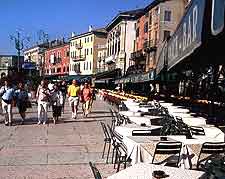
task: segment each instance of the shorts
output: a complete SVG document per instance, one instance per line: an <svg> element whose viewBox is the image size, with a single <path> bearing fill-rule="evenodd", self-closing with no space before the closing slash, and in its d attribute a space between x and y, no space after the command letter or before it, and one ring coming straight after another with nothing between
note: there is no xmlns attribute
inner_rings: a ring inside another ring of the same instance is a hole
<svg viewBox="0 0 225 179"><path fill-rule="evenodd" d="M77 106L79 102L79 97L69 97L68 99L71 106L73 105Z"/></svg>

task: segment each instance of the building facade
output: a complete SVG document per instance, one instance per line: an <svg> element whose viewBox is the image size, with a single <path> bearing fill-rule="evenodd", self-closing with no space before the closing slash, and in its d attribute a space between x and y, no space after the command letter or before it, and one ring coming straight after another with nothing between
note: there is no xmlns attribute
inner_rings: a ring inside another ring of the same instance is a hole
<svg viewBox="0 0 225 179"><path fill-rule="evenodd" d="M106 31L103 29L98 29L94 30L90 29L88 32L77 35L72 36L70 39L70 68L69 75L91 75L96 73L98 57L98 51L102 49L98 47L102 45L105 45L106 41Z"/></svg>
<svg viewBox="0 0 225 179"><path fill-rule="evenodd" d="M156 68L158 56L160 51L164 44L165 40L167 40L173 33L176 30L177 26L185 11L185 8L188 2L187 0L167 0L163 1L155 0L149 5L145 8L145 12L137 21L136 28L136 32L135 49L131 56L131 63L133 62L134 66L130 71L137 71L134 73L138 73L141 71L146 72Z"/></svg>
<svg viewBox="0 0 225 179"><path fill-rule="evenodd" d="M35 69L39 71L39 75L41 76L45 73L43 73L44 65L44 56L45 50L49 47L50 43L46 42L47 43L40 44L24 50L24 58L25 62L30 62L34 64L35 64Z"/></svg>
<svg viewBox="0 0 225 179"><path fill-rule="evenodd" d="M14 55L0 55L0 75L3 76L11 76L17 72L18 70L18 56ZM21 68L24 61L24 57L22 55L20 58L19 67Z"/></svg>
<svg viewBox="0 0 225 179"><path fill-rule="evenodd" d="M106 66L105 61L107 53L107 48L106 44L102 45L98 45L97 47L98 51L98 55L97 66L96 73L102 73L106 71Z"/></svg>
<svg viewBox="0 0 225 179"><path fill-rule="evenodd" d="M45 52L44 69L44 74L47 76L61 76L68 75L69 73L69 64L70 60L69 53L70 50L69 43L64 41L65 40L54 40L56 41L52 41L49 47Z"/></svg>
<svg viewBox="0 0 225 179"><path fill-rule="evenodd" d="M140 10L136 10L119 13L107 26L106 29L108 33L107 38L107 57L105 61L107 67L106 69L107 71L111 71L117 69L121 69L123 75L125 75L126 71L129 67L131 65L130 62L130 56L133 51L135 46L134 42L136 38L135 23L136 25L137 19L144 13L143 9L138 9Z"/></svg>

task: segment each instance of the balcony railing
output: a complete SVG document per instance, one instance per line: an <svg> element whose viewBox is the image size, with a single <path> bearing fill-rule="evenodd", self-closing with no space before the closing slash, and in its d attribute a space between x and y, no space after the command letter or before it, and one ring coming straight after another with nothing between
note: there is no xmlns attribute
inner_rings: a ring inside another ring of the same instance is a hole
<svg viewBox="0 0 225 179"><path fill-rule="evenodd" d="M143 45L144 50L147 52L156 51L157 48L156 41L152 40L148 41L145 41Z"/></svg>
<svg viewBox="0 0 225 179"><path fill-rule="evenodd" d="M86 56L85 55L82 55L78 56L72 57L73 61L81 61L85 60Z"/></svg>
<svg viewBox="0 0 225 179"><path fill-rule="evenodd" d="M144 57L144 55L142 51L143 50L141 50L131 53L131 58L130 59L132 60L139 59Z"/></svg>
<svg viewBox="0 0 225 179"><path fill-rule="evenodd" d="M83 48L83 45L80 43L75 45L76 49L78 49L79 50Z"/></svg>

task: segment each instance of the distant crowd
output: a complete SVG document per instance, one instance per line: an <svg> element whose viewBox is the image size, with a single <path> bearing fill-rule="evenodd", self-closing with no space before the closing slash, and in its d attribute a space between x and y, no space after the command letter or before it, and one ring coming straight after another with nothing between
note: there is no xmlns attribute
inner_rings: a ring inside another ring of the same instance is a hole
<svg viewBox="0 0 225 179"><path fill-rule="evenodd" d="M91 112L93 101L96 97L94 87L91 87L91 84L87 82L78 86L77 80L73 80L71 85L67 85L66 81L56 82L58 83L49 82L46 80L42 80L39 85L37 89L35 97L35 101L38 105L37 110L38 117L37 122L38 125L43 124L48 124L48 111L51 106L52 108L53 123L56 124L62 114L65 110L65 103L67 98L72 110L71 119L77 119L77 114L79 103L82 103L83 116L87 117L90 112ZM21 126L26 119L26 114L27 108L33 107L30 100L30 92L26 86L23 82L19 82L16 86L13 86L11 81L6 79L0 89L1 103L2 107L2 111L4 115L4 121L6 126L12 126L13 118L12 107L16 106L21 117Z"/></svg>

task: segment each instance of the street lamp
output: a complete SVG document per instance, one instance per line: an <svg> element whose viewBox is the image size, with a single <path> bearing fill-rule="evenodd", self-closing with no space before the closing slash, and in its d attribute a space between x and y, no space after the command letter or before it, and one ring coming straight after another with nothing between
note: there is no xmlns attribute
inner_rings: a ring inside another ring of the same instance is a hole
<svg viewBox="0 0 225 179"><path fill-rule="evenodd" d="M30 40L30 38L28 37L21 37L21 33L17 30L15 37L14 35L10 35L10 39L14 41L16 50L17 50L18 57L18 61L17 66L18 72L20 72L20 56L21 52L24 48L24 42L25 40L29 42Z"/></svg>

